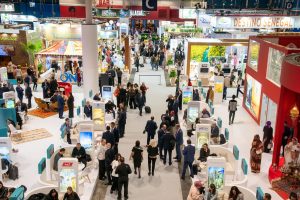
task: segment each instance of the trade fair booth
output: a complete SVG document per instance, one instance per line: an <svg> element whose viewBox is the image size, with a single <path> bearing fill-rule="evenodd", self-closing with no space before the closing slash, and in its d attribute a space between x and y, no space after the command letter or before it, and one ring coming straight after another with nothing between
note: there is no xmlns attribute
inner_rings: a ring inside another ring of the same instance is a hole
<svg viewBox="0 0 300 200"><path fill-rule="evenodd" d="M194 83L196 85L198 79L201 80L202 86L206 86L213 85L214 81L214 74L223 71L225 75L230 75L233 69L238 69L239 67L242 72L245 60L247 53L248 40L244 39L199 39L193 38L191 39L187 39L187 42L185 42L185 53L186 57L184 65L184 72ZM236 71L236 75L238 74Z"/></svg>
<svg viewBox="0 0 300 200"><path fill-rule="evenodd" d="M291 145L292 137L300 139L299 129L300 125L298 120L299 114L299 95L300 91L297 83L299 79L299 67L300 55L295 53L300 53L300 44L299 40L300 36L297 34L293 35L287 34L272 34L274 35L250 37L246 81L243 106L255 121L262 127L269 121L270 121L274 130L274 146L272 164L269 171L269 179L272 183L273 188L284 198L291 192L293 187L283 187L283 185L292 184L289 180L293 175L294 169L300 169L298 164L292 164L293 159L299 159L299 152L295 156L293 151L290 153L285 149L284 157L281 157L282 147L282 140L284 129L284 121L291 128L291 135L287 142L287 146ZM300 185L296 184L298 188Z"/></svg>

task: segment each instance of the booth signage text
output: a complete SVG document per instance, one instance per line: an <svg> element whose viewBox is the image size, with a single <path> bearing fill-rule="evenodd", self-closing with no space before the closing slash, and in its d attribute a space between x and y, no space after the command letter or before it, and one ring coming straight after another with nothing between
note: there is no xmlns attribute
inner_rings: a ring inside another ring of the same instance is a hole
<svg viewBox="0 0 300 200"><path fill-rule="evenodd" d="M72 167L73 163L71 162L65 162L61 165L64 167Z"/></svg>
<svg viewBox="0 0 300 200"><path fill-rule="evenodd" d="M146 16L146 13L142 10L130 10L130 16Z"/></svg>

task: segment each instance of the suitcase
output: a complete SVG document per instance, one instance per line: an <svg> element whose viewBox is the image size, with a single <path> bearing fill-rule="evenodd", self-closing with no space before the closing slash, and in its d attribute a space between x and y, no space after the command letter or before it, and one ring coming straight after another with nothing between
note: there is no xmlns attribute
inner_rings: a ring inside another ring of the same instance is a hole
<svg viewBox="0 0 300 200"><path fill-rule="evenodd" d="M14 165L10 165L8 171L9 175L9 179L15 180L18 179L18 167Z"/></svg>
<svg viewBox="0 0 300 200"><path fill-rule="evenodd" d="M151 113L151 108L149 106L145 106L145 113Z"/></svg>

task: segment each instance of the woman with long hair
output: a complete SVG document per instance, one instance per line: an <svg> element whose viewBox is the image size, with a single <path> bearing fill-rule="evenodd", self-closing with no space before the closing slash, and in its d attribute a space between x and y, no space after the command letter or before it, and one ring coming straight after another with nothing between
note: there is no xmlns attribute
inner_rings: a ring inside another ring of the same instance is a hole
<svg viewBox="0 0 300 200"><path fill-rule="evenodd" d="M134 167L134 174L137 174L137 169L138 171L138 178L141 178L141 165L143 158L143 150L141 146L140 147L140 142L138 139L135 143L135 145L132 149L131 155L130 156L130 160L133 159Z"/></svg>
<svg viewBox="0 0 300 200"><path fill-rule="evenodd" d="M259 173L260 171L261 161L263 149L263 145L259 135L255 135L253 140L252 142L252 146L250 152L250 157L251 171L254 173Z"/></svg>
<svg viewBox="0 0 300 200"><path fill-rule="evenodd" d="M148 155L148 174L150 177L151 173L153 177L154 175L155 168L155 164L158 154L158 150L157 143L155 139L151 139L149 145L147 149Z"/></svg>
<svg viewBox="0 0 300 200"><path fill-rule="evenodd" d="M68 187L67 190L67 191L64 196L63 200L80 200L80 199L77 193L73 191L72 187Z"/></svg>
<svg viewBox="0 0 300 200"><path fill-rule="evenodd" d="M45 200L58 200L58 193L55 189L51 189L49 193L45 196Z"/></svg>
<svg viewBox="0 0 300 200"><path fill-rule="evenodd" d="M240 191L236 186L232 186L230 190L229 197L229 199L227 200L244 200L244 196L243 195Z"/></svg>
<svg viewBox="0 0 300 200"><path fill-rule="evenodd" d="M215 185L214 184L210 184L208 191L206 200L217 200L218 198L218 193Z"/></svg>

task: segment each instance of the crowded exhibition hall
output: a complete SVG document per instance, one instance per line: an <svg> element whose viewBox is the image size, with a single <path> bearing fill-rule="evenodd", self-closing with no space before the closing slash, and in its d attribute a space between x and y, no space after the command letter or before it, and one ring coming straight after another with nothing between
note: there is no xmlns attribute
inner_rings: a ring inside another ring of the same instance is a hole
<svg viewBox="0 0 300 200"><path fill-rule="evenodd" d="M300 0L86 0L0 0L0 200L226 200L300 200L300 30Z"/></svg>

